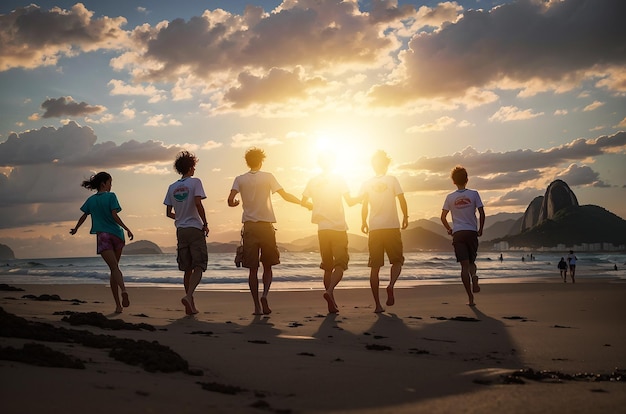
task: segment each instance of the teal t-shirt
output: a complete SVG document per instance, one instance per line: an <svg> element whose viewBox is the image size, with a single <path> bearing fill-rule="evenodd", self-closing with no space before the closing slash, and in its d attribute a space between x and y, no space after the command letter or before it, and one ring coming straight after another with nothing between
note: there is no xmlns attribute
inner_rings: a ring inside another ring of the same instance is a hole
<svg viewBox="0 0 626 414"><path fill-rule="evenodd" d="M84 213L91 215L92 225L90 233L95 234L102 232L110 233L124 240L124 232L121 226L115 222L112 213L113 209L118 213L122 210L115 193L109 192L99 192L89 197L80 209Z"/></svg>

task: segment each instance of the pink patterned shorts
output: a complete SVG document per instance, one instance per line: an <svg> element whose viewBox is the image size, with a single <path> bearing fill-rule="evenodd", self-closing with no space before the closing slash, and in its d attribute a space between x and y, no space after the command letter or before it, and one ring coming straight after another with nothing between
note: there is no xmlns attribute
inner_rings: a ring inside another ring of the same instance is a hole
<svg viewBox="0 0 626 414"><path fill-rule="evenodd" d="M97 233L97 254L101 254L103 252L107 250L121 251L125 244L124 240L110 233L102 232Z"/></svg>

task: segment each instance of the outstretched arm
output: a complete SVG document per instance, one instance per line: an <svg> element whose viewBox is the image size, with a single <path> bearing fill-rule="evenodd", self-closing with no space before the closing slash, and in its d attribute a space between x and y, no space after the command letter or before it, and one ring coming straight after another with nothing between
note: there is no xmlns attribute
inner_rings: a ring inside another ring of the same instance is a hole
<svg viewBox="0 0 626 414"><path fill-rule="evenodd" d="M343 194L344 199L349 207L351 207L357 204L362 202L364 196L362 195L355 197L351 197L350 193L348 192Z"/></svg>
<svg viewBox="0 0 626 414"><path fill-rule="evenodd" d="M310 203L304 203L298 198L294 195L290 193L288 193L283 189L281 189L276 192L284 199L284 200L292 203L300 205L310 210L312 209L312 204Z"/></svg>
<svg viewBox="0 0 626 414"><path fill-rule="evenodd" d="M400 204L401 210L403 214L402 227L400 228L405 229L408 227L408 208L406 200L404 194L399 194L398 197Z"/></svg>
<svg viewBox="0 0 626 414"><path fill-rule="evenodd" d="M83 224L86 219L88 215L87 213L84 213L79 219L75 227L70 230L70 234L73 235L77 232L79 227Z"/></svg>
<svg viewBox="0 0 626 414"><path fill-rule="evenodd" d="M116 223L122 227L123 229L127 231L127 233L129 240L133 240L134 236L132 232L129 229L123 222L119 216L117 210L112 210L112 215Z"/></svg>

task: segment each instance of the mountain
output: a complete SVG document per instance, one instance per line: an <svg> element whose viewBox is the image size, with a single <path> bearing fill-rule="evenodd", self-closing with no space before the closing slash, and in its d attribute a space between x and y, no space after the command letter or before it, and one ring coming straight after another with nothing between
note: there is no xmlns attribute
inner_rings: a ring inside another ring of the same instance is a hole
<svg viewBox="0 0 626 414"><path fill-rule="evenodd" d="M417 227L403 230L402 232L403 247L405 251L451 251L453 250L451 237L446 235L446 237L440 235L432 231L425 229L422 227Z"/></svg>
<svg viewBox="0 0 626 414"><path fill-rule="evenodd" d="M124 254L127 255L155 254L161 254L163 253L159 247L159 246L154 243L150 241L144 240L139 241L135 242L129 244L124 247Z"/></svg>
<svg viewBox="0 0 626 414"><path fill-rule="evenodd" d="M563 244L567 246L579 245L585 243L611 243L615 245L626 245L626 220L625 220L601 207L594 205L572 206L560 210L550 219L545 220L532 228L516 235L508 236L494 242L502 240L507 241L511 247L553 247L559 244Z"/></svg>
<svg viewBox="0 0 626 414"><path fill-rule="evenodd" d="M2 244L0 244L0 259L2 260L11 259L15 259L15 257L14 253L10 247L6 245Z"/></svg>
<svg viewBox="0 0 626 414"><path fill-rule="evenodd" d="M564 181L556 179L548 186L544 195L535 198L529 205L526 210L522 219L521 227L519 229L520 233L530 229L547 220L553 219L561 209L565 209L571 206L579 206L577 198L568 185Z"/></svg>
<svg viewBox="0 0 626 414"><path fill-rule="evenodd" d="M519 233L519 227L520 219L505 219L507 220L497 221L488 227L487 224L482 234L481 240L487 241L504 237L510 234L515 234ZM486 224L490 223L491 220L486 220Z"/></svg>
<svg viewBox="0 0 626 414"><path fill-rule="evenodd" d="M315 252L319 251L319 243L317 234L294 240L289 243L278 243L279 249L284 251L299 252ZM350 252L362 252L367 251L367 237L362 236L350 233L348 233L348 247Z"/></svg>

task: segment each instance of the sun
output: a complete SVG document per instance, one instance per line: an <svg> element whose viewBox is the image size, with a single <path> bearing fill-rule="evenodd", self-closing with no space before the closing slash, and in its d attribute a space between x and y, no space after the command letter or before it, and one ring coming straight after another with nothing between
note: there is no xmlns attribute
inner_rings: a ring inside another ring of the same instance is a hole
<svg viewBox="0 0 626 414"><path fill-rule="evenodd" d="M361 136L348 135L330 131L318 131L314 137L314 144L311 153L311 157L313 157L313 165L319 165L320 161L331 163L331 167L334 172L342 176L348 183L353 182L361 182L372 175L370 160L374 150L370 145L368 141Z"/></svg>

